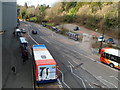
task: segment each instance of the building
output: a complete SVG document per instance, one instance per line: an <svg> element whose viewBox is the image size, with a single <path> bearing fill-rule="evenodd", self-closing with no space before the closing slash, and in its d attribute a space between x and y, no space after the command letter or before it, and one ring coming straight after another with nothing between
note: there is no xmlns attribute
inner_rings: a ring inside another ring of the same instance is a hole
<svg viewBox="0 0 120 90"><path fill-rule="evenodd" d="M0 0L0 82L1 80L0 85L0 90L1 90L2 87L6 87L5 86L6 83L5 83L7 79L7 77L9 74L9 70L11 66L10 64L11 62L10 56L9 54L11 53L9 49L9 47L11 44L13 40L12 35L12 31L13 33L15 26L16 28L17 20L17 11L16 4L16 0ZM7 63L7 65L4 64ZM5 56L6 55L8 56Z"/></svg>
<svg viewBox="0 0 120 90"><path fill-rule="evenodd" d="M13 29L16 25L17 21L17 11L16 4L16 0L0 0L0 31L4 31Z"/></svg>

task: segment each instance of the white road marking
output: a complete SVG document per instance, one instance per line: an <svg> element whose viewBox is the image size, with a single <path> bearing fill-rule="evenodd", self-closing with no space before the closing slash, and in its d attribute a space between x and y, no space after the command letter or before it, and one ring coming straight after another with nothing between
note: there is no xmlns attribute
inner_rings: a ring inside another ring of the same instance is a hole
<svg viewBox="0 0 120 90"><path fill-rule="evenodd" d="M117 72L120 72L114 68L112 68L102 63L97 61L97 63L98 63L104 66Z"/></svg>
<svg viewBox="0 0 120 90"><path fill-rule="evenodd" d="M72 61L78 65L78 63L76 61L72 60Z"/></svg>
<svg viewBox="0 0 120 90"><path fill-rule="evenodd" d="M61 70L58 69L62 75L62 81L65 85L66 86L70 89L71 89L64 81L64 75Z"/></svg>
<svg viewBox="0 0 120 90"><path fill-rule="evenodd" d="M62 88L63 88L62 84L58 78L57 80L59 84L59 87Z"/></svg>
<svg viewBox="0 0 120 90"><path fill-rule="evenodd" d="M71 71L72 74L74 75L82 81L84 88L86 89L86 86L82 78L81 78L74 73L73 73L72 67L75 67L68 61L70 65ZM72 67L71 66L72 66Z"/></svg>
<svg viewBox="0 0 120 90"><path fill-rule="evenodd" d="M88 85L92 88L93 88L91 84Z"/></svg>
<svg viewBox="0 0 120 90"><path fill-rule="evenodd" d="M37 42L37 41L33 39L29 33L28 32L29 37L37 44L40 44L38 43Z"/></svg>
<svg viewBox="0 0 120 90"><path fill-rule="evenodd" d="M118 87L116 86L112 83L102 78L102 76L98 76L97 78L99 78L99 79L104 81L113 86L116 88Z"/></svg>
<svg viewBox="0 0 120 90"><path fill-rule="evenodd" d="M74 65L68 61L71 66L74 67Z"/></svg>
<svg viewBox="0 0 120 90"><path fill-rule="evenodd" d="M114 78L120 82L120 81L117 77L113 76L109 76L109 77L113 77Z"/></svg>
<svg viewBox="0 0 120 90"><path fill-rule="evenodd" d="M48 40L40 36L38 36L48 43L51 44Z"/></svg>

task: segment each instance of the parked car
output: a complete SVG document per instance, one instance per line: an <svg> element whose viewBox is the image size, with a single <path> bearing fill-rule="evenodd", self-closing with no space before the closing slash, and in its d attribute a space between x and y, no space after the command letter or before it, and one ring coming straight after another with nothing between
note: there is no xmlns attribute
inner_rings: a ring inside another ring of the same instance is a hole
<svg viewBox="0 0 120 90"><path fill-rule="evenodd" d="M46 24L42 24L43 27L46 27Z"/></svg>
<svg viewBox="0 0 120 90"><path fill-rule="evenodd" d="M108 38L107 41L107 43L115 44L114 40L112 39L114 38Z"/></svg>
<svg viewBox="0 0 120 90"><path fill-rule="evenodd" d="M103 36L99 36L98 39L99 42L105 42L105 38L104 40Z"/></svg>
<svg viewBox="0 0 120 90"><path fill-rule="evenodd" d="M37 34L37 31L36 30L32 30L32 34Z"/></svg>
<svg viewBox="0 0 120 90"><path fill-rule="evenodd" d="M52 27L53 32L54 30L58 30L57 29L56 27Z"/></svg>
<svg viewBox="0 0 120 90"><path fill-rule="evenodd" d="M75 28L74 26L74 31L80 30L79 29L79 27L77 25Z"/></svg>
<svg viewBox="0 0 120 90"><path fill-rule="evenodd" d="M15 34L17 36L21 36L21 30L20 29L16 29Z"/></svg>
<svg viewBox="0 0 120 90"><path fill-rule="evenodd" d="M22 33L26 33L26 31L24 28L22 29L21 30Z"/></svg>
<svg viewBox="0 0 120 90"><path fill-rule="evenodd" d="M57 28L55 27L54 27L52 27L52 30L57 33L61 31Z"/></svg>

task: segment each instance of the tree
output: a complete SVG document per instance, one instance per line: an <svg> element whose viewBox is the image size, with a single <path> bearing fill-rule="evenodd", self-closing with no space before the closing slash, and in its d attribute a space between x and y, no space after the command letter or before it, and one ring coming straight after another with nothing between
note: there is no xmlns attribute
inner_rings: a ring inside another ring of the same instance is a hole
<svg viewBox="0 0 120 90"><path fill-rule="evenodd" d="M26 13L26 9L23 7L21 7L20 10L20 14L23 20L25 17Z"/></svg>
<svg viewBox="0 0 120 90"><path fill-rule="evenodd" d="M27 3L25 2L24 6L27 10L28 6Z"/></svg>

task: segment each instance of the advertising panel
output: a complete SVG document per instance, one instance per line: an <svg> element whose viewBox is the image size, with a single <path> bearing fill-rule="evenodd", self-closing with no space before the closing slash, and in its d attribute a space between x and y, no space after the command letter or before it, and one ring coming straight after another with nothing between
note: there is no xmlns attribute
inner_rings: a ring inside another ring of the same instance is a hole
<svg viewBox="0 0 120 90"><path fill-rule="evenodd" d="M39 82L41 80L45 80L56 79L56 66L54 65L41 65L43 66L38 66L38 76Z"/></svg>

